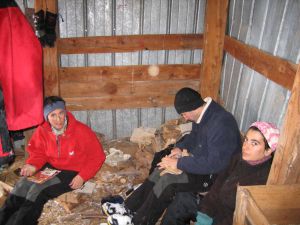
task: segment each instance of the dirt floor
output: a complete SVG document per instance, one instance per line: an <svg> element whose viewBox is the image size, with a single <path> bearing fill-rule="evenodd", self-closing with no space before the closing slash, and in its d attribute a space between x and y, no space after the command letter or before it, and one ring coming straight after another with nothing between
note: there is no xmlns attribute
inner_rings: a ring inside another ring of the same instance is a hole
<svg viewBox="0 0 300 225"><path fill-rule="evenodd" d="M68 224L77 225L92 225L96 224L98 225L106 220L101 210L101 199L106 196L118 194L125 197L125 193L135 185L143 181L147 175L149 164L136 160L135 156L137 153L148 155L148 158L152 157L153 153L151 149L140 149L138 145L125 139L124 140L112 141L105 144L105 149L115 148L116 149L122 149L122 152L132 155L130 159L119 163L115 166L110 166L105 163L97 174L90 182L94 187L92 193L78 193L72 192L50 201L45 205L42 215L39 220L40 225ZM16 183L19 178L14 172L14 170L21 167L24 163L24 151L19 150L14 163L9 167L3 170L0 175L0 180L12 186ZM5 196L1 198L1 204L5 200Z"/></svg>

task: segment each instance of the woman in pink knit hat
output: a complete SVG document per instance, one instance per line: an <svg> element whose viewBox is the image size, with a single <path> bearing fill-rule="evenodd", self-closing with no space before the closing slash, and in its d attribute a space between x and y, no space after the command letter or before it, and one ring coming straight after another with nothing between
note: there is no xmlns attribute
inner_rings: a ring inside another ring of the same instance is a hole
<svg viewBox="0 0 300 225"><path fill-rule="evenodd" d="M267 122L253 122L244 137L242 152L239 153L233 156L230 165L220 174L207 195L199 202L198 194L185 192L178 194L172 204L167 210L161 224L164 225L183 225L188 223L192 219L197 221L194 225L228 225L233 223L233 215L235 208L237 186L262 185L266 184L271 166L273 153L276 149L279 137L279 129L272 124Z"/></svg>

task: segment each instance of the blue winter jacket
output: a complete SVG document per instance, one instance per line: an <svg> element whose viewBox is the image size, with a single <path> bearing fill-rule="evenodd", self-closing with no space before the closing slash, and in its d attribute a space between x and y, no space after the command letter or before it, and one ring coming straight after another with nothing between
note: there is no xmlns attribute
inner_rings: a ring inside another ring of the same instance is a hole
<svg viewBox="0 0 300 225"><path fill-rule="evenodd" d="M181 170L187 173L198 174L214 174L218 173L228 165L233 154L241 149L241 136L235 119L232 114L228 112L216 102L212 101L205 112L199 124L193 122L191 133L185 136L182 142L178 143L177 146L181 149L187 149L190 154L190 156L180 158L176 166Z"/></svg>

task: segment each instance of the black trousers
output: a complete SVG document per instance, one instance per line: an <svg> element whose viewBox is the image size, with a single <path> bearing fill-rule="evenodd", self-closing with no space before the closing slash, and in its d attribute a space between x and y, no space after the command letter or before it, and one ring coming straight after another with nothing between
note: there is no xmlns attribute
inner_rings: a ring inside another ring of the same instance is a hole
<svg viewBox="0 0 300 225"><path fill-rule="evenodd" d="M139 188L134 191L125 201L126 207L130 209L134 213L133 222L136 225L154 225L169 206L173 201L177 194L183 192L207 192L217 176L215 175L206 175L186 174L176 175L166 174L161 177L157 176L157 172L156 165L161 159L161 158L170 153L171 149L167 149L155 154L154 159L152 162L152 166L150 170L151 174L150 175Z"/></svg>
<svg viewBox="0 0 300 225"><path fill-rule="evenodd" d="M8 197L0 210L0 225L34 225L38 224L38 220L42 212L44 204L50 199L57 197L62 194L68 192L72 190L69 185L71 181L78 173L74 171L62 171L51 179L42 184L37 184L27 180L27 178L21 178L17 183L12 192Z"/></svg>
<svg viewBox="0 0 300 225"><path fill-rule="evenodd" d="M174 199L167 209L162 220L161 225L189 225L191 220L195 221L196 219L198 207L203 197L197 193L189 192L180 192L182 193L177 193L176 197Z"/></svg>

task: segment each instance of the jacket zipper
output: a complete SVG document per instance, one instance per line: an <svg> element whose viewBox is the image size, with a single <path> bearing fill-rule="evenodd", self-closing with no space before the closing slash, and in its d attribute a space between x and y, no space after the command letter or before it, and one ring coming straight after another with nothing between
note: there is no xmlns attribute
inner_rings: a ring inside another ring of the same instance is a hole
<svg viewBox="0 0 300 225"><path fill-rule="evenodd" d="M60 157L60 143L59 136L56 136L56 142L58 150L58 157Z"/></svg>

